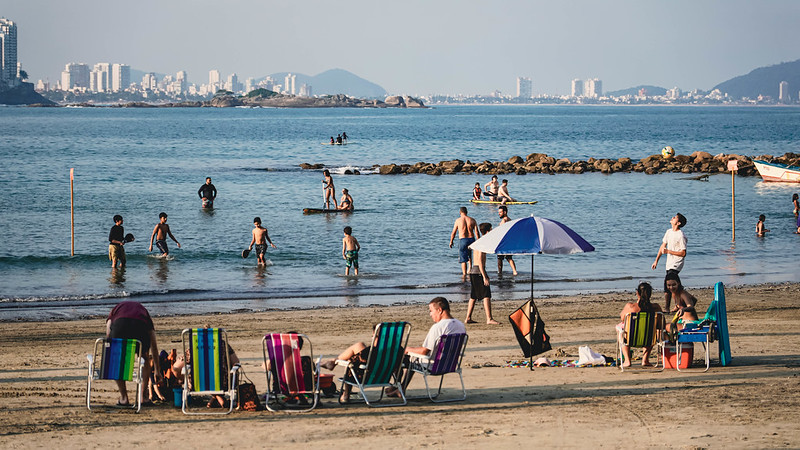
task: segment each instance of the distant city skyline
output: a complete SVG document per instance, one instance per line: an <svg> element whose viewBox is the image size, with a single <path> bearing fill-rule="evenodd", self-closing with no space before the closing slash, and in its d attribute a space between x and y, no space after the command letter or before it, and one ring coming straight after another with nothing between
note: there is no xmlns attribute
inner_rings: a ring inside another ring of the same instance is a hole
<svg viewBox="0 0 800 450"><path fill-rule="evenodd" d="M630 0L599 3L585 0L563 3L514 0L498 4L470 1L425 2L414 0L398 5L355 0L333 3L317 0L300 4L291 2L265 4L254 0L231 0L223 12L210 0L160 2L142 0L132 7L91 0L14 2L1 0L0 15L18 25L18 60L32 82L42 78L54 86L68 62L81 62L91 66L101 62L119 63L139 71L172 74L185 70L190 83L207 84L210 70L237 75L243 80L285 71L313 75L338 67L383 86L390 94L489 94L497 90L514 97L517 77L531 79L532 94L570 95L572 79L601 79L605 92L646 84L686 90L704 89L758 67L800 58L796 43L800 41L800 2L785 0L762 2L735 0L640 2Z"/></svg>

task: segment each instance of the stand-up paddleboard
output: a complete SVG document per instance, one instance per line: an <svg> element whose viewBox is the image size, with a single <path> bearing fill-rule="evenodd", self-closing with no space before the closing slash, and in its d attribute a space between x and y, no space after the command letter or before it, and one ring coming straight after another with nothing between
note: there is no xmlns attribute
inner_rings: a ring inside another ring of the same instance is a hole
<svg viewBox="0 0 800 450"><path fill-rule="evenodd" d="M480 200L473 199L469 201L476 204L494 204L499 205L504 203L500 201ZM522 202L516 201L512 202L508 201L503 204L507 205L533 205L538 203L538 201Z"/></svg>
<svg viewBox="0 0 800 450"><path fill-rule="evenodd" d="M350 213L354 212L351 210L329 209L321 208L303 208L303 214L311 214L332 213Z"/></svg>
<svg viewBox="0 0 800 450"><path fill-rule="evenodd" d="M250 249L244 249L241 254L242 258L245 259L248 257L251 251Z"/></svg>
<svg viewBox="0 0 800 450"><path fill-rule="evenodd" d="M724 290L724 286L722 282L717 282L714 289L715 295L715 300L717 303L717 322L719 349L720 361L722 366L729 366L732 358L730 346L728 329L726 305Z"/></svg>

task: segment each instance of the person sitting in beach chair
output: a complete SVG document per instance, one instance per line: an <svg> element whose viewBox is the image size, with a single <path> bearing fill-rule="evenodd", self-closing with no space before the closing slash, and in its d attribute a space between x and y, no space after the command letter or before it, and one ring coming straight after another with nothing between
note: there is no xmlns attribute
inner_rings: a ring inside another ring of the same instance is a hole
<svg viewBox="0 0 800 450"><path fill-rule="evenodd" d="M264 356L264 365L267 381L266 407L271 411L283 410L290 411L311 411L317 406L319 399L319 385L318 381L319 367L313 364L313 352L309 338L305 335L294 332L286 333L269 333L262 340ZM308 344L304 352L304 343ZM296 410L295 405L302 408ZM307 397L311 398L310 404Z"/></svg>
<svg viewBox="0 0 800 450"><path fill-rule="evenodd" d="M631 366L630 347L644 348L642 359L642 367L651 366L649 359L650 353L657 338L657 331L663 328L663 318L660 305L651 303L652 287L648 282L641 282L636 288L637 302L630 302L625 305L620 313L621 321L616 327L618 334L618 343L621 369Z"/></svg>
<svg viewBox="0 0 800 450"><path fill-rule="evenodd" d="M227 333L223 328L200 328L184 329L181 335L185 358L180 358L173 366L173 372L183 375L183 396L182 409L185 414L229 414L234 408L233 400L238 381L239 359L228 343ZM211 400L207 403L207 408L225 408L222 412L196 412L191 409L191 398L198 396L211 396ZM225 407L227 396L228 408Z"/></svg>
<svg viewBox="0 0 800 450"><path fill-rule="evenodd" d="M370 406L389 406L406 405L406 401L400 378L399 371L411 326L408 322L387 322L376 324L370 348L362 342L358 342L350 346L335 359L327 360L319 365L331 371L338 365L345 367L345 375L342 379L342 391L339 400L340 404L349 403L351 391L353 386L357 387L362 398ZM396 403L380 405L374 403L383 400L384 390L388 387L393 387L398 390L402 403ZM370 400L364 390L368 388L380 388L380 397L376 400Z"/></svg>

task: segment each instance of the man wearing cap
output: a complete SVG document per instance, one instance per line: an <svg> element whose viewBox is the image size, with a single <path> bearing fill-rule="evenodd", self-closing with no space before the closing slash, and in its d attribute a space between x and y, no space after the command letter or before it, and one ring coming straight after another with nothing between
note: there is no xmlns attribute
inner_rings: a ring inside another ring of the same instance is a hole
<svg viewBox="0 0 800 450"><path fill-rule="evenodd" d="M687 221L683 214L678 213L670 219L671 228L666 231L663 238L655 260L651 267L654 271L655 270L662 255L666 254L666 273L670 275L670 272L679 273L683 268L687 245L687 239L682 230ZM671 296L666 286L666 275L665 278L664 286L665 294L665 307L664 311L670 311Z"/></svg>

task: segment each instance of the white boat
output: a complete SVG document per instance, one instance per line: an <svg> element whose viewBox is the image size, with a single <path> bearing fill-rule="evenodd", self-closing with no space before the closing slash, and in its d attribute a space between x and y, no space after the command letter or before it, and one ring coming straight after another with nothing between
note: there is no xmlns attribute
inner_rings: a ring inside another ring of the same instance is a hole
<svg viewBox="0 0 800 450"><path fill-rule="evenodd" d="M787 182L800 183L800 167L777 163L773 163L760 160L752 160L755 166L764 181L777 182Z"/></svg>

